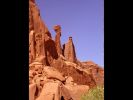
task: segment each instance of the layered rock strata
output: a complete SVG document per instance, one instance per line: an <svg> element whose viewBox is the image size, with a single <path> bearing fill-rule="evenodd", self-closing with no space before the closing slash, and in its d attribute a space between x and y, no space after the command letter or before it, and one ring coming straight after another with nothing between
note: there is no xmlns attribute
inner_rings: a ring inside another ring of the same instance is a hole
<svg viewBox="0 0 133 100"><path fill-rule="evenodd" d="M61 38L61 27L60 25L56 25L54 26L54 30L56 33L55 40L52 39L51 34L43 21L42 21L39 10L36 5L35 0L29 0L29 100L80 100L80 96L91 88L98 85L103 85L104 83L104 72L103 68L101 68L96 64L90 61L85 62L81 62L77 60L75 48L72 38L70 36L67 43L63 45L63 49L62 50L60 38Z"/></svg>

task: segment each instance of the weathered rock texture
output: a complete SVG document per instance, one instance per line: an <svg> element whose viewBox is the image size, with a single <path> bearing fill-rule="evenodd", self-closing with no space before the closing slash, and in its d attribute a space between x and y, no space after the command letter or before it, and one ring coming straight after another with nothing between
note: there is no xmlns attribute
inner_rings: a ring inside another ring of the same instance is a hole
<svg viewBox="0 0 133 100"><path fill-rule="evenodd" d="M36 5L35 2L35 0L30 0L29 3L29 33L32 29L33 31L34 29L35 33L40 33L47 36L44 37L46 38L50 37L51 39L51 35L49 31L48 30L48 29L43 22L40 16L40 14L39 10Z"/></svg>
<svg viewBox="0 0 133 100"><path fill-rule="evenodd" d="M75 48L73 42L72 37L69 37L69 39L67 43L63 45L64 56L68 61L72 62L76 62L77 58L76 57Z"/></svg>
<svg viewBox="0 0 133 100"><path fill-rule="evenodd" d="M65 85L65 86L68 90L71 95L71 96L73 99L74 100L81 100L82 93L83 95L85 93L89 90L89 86L83 85Z"/></svg>
<svg viewBox="0 0 133 100"><path fill-rule="evenodd" d="M67 43L63 45L63 50L61 47L61 40L60 42L61 34L61 26L57 25L53 27L56 33L55 41L52 39L51 34L48 30L48 29L41 19L39 10L36 5L34 0L29 0L29 100L80 100L80 96L91 88L97 85L103 85L104 83L104 70L98 66L98 65L91 61L81 62L76 58L76 54L74 44L71 36L69 39Z"/></svg>
<svg viewBox="0 0 133 100"><path fill-rule="evenodd" d="M29 3L29 39L30 37L29 41L30 45L29 46L29 53L30 59L29 57L30 62L28 63L32 63L34 60L38 60L39 59L43 63L49 65L52 63L53 59L57 59L58 57L57 51L56 49L55 42L52 40L50 32L49 32L47 27L46 26L43 22L40 16L40 13L36 5L34 0L30 0Z"/></svg>
<svg viewBox="0 0 133 100"><path fill-rule="evenodd" d="M54 25L54 29L56 33L55 39L55 43L58 55L61 55L62 54L61 41L60 43L61 31L61 26L60 25L56 25L55 27Z"/></svg>
<svg viewBox="0 0 133 100"><path fill-rule="evenodd" d="M71 76L73 78L74 82L78 84L79 85L89 85L91 87L96 86L96 84L95 80L91 74L89 74L85 71L83 70L85 69L79 68L81 67L76 64L66 61L59 60L55 60L52 65L54 67L59 70L59 73L60 71L63 75L64 76Z"/></svg>

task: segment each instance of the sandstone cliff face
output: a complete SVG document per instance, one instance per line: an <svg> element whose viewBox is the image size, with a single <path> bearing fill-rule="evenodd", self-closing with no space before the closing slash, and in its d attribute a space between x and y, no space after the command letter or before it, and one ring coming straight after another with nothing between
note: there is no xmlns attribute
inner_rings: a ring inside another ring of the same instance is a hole
<svg viewBox="0 0 133 100"><path fill-rule="evenodd" d="M61 47L61 40L60 42L61 34L61 26L59 25L55 25L54 28L56 35L55 40L52 39L51 34L48 30L48 29L41 19L39 10L36 5L34 0L29 0L29 99L32 100L80 100L80 96L91 88L97 85L103 85L104 83L104 70L98 66L98 65L91 61L83 62L78 61L76 57L75 47L71 36L69 38L67 43L63 45L63 50ZM80 91L81 92L76 92L76 91Z"/></svg>
<svg viewBox="0 0 133 100"><path fill-rule="evenodd" d="M48 29L43 22L41 18L39 10L36 5L35 2L35 0L30 0L29 3L29 31L34 30L36 34L37 33L40 33L46 35L46 37L45 35L46 39L49 37L51 38L51 35L49 31L48 30Z"/></svg>
<svg viewBox="0 0 133 100"><path fill-rule="evenodd" d="M29 39L30 37L29 46L29 52L30 58L29 56L30 63L34 61L34 60L37 61L42 61L42 63L46 65L50 65L50 63L54 60L52 59L57 59L58 56L57 53L55 45L55 42L52 40L50 32L49 33L48 29L41 19L39 10L36 5L34 0L30 0L29 3Z"/></svg>

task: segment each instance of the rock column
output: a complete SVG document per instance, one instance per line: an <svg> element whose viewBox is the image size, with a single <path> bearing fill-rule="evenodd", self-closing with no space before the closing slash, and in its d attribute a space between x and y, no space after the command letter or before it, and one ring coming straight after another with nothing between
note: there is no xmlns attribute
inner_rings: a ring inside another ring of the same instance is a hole
<svg viewBox="0 0 133 100"><path fill-rule="evenodd" d="M55 27L54 25L54 29L56 33L55 40L56 49L59 56L60 55L62 54L61 42L60 40L61 34L61 29L60 25L56 25Z"/></svg>
<svg viewBox="0 0 133 100"><path fill-rule="evenodd" d="M69 39L67 43L65 45L64 43L63 50L64 48L63 52L64 50L64 55L67 60L71 62L76 62L76 58L77 60L76 56L75 49L72 39L72 37L69 37Z"/></svg>

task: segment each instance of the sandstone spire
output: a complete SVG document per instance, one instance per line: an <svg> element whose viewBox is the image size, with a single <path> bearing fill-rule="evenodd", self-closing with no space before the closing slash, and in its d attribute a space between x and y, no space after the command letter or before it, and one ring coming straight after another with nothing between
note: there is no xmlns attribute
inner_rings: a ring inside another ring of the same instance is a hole
<svg viewBox="0 0 133 100"><path fill-rule="evenodd" d="M54 29L56 33L55 40L56 49L58 54L58 55L62 54L61 42L60 41L61 33L61 29L60 25L56 25L55 27L54 25Z"/></svg>
<svg viewBox="0 0 133 100"><path fill-rule="evenodd" d="M76 57L75 49L72 39L72 37L69 37L69 39L67 43L63 45L63 49L65 58L69 61L72 62L76 62L77 58Z"/></svg>

